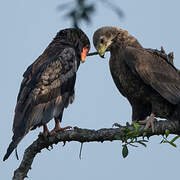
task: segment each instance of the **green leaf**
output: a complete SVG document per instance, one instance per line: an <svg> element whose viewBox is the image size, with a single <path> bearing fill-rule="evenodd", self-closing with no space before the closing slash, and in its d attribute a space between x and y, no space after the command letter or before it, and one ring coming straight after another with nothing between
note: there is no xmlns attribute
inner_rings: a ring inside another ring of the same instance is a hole
<svg viewBox="0 0 180 180"><path fill-rule="evenodd" d="M124 159L125 158L128 156L128 150L127 145L123 145L122 154Z"/></svg>
<svg viewBox="0 0 180 180"><path fill-rule="evenodd" d="M130 132L132 131L128 128L130 127L125 127L124 132L126 134Z"/></svg>
<svg viewBox="0 0 180 180"><path fill-rule="evenodd" d="M117 140L121 140L121 137L117 135L116 134L114 138Z"/></svg>
<svg viewBox="0 0 180 180"><path fill-rule="evenodd" d="M175 143L171 142L168 143L172 145L172 146L177 147L177 145Z"/></svg>
<svg viewBox="0 0 180 180"><path fill-rule="evenodd" d="M150 141L146 140L145 141L144 139L139 141L143 142L148 142Z"/></svg>
<svg viewBox="0 0 180 180"><path fill-rule="evenodd" d="M169 136L170 132L167 128L165 131L165 134L166 138Z"/></svg>
<svg viewBox="0 0 180 180"><path fill-rule="evenodd" d="M164 143L168 143L174 147L176 147L178 146L174 143L166 140L162 142Z"/></svg>
<svg viewBox="0 0 180 180"><path fill-rule="evenodd" d="M164 140L161 140L160 144L164 143Z"/></svg>
<svg viewBox="0 0 180 180"><path fill-rule="evenodd" d="M176 136L169 142L173 142L172 143L176 141L180 136Z"/></svg>
<svg viewBox="0 0 180 180"><path fill-rule="evenodd" d="M147 147L147 145L141 141L138 141L136 142L144 146L145 147Z"/></svg>
<svg viewBox="0 0 180 180"><path fill-rule="evenodd" d="M136 121L135 123L133 123L134 128L135 127L136 132L138 132L140 127L140 126Z"/></svg>
<svg viewBox="0 0 180 180"><path fill-rule="evenodd" d="M134 147L138 147L138 146L131 143L129 145Z"/></svg>
<svg viewBox="0 0 180 180"><path fill-rule="evenodd" d="M136 134L136 132L132 131L129 132L128 131L126 135L130 137L134 137Z"/></svg>

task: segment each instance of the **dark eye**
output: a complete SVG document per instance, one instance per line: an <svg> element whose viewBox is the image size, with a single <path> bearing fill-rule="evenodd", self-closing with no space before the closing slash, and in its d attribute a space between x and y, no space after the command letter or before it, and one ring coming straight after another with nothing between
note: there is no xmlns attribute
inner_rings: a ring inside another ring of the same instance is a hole
<svg viewBox="0 0 180 180"><path fill-rule="evenodd" d="M100 43L104 44L102 43L104 43L104 39L100 39Z"/></svg>

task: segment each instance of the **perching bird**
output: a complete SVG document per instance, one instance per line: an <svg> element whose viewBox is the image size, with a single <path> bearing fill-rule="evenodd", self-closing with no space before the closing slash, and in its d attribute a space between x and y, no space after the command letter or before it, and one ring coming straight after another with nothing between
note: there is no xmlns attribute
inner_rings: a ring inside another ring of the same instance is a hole
<svg viewBox="0 0 180 180"><path fill-rule="evenodd" d="M102 27L95 32L93 37L93 41L94 45L98 52L101 57L104 57L105 50L110 50L111 57L109 62L111 74L114 81L117 87L121 94L127 98L132 107L132 121L137 121L141 123L146 123L146 130L151 126L154 132L154 121L156 117L164 118L168 120L180 120L180 77L178 71L173 64L173 57L163 57L163 51L156 52L155 50L143 48L136 38L129 34L127 31L117 27ZM146 118L149 116L148 120Z"/></svg>
<svg viewBox="0 0 180 180"><path fill-rule="evenodd" d="M13 134L12 141L9 146L3 160L4 161L9 157L12 152L17 146L24 136L31 130L37 128L35 127L43 126L43 133L48 134L49 132L46 124L52 119L54 118L55 122L55 128L51 132L52 135L55 131L64 130L70 128L70 126L63 128L60 127L60 123L62 119L64 108L68 107L69 104L73 102L74 98L74 89L76 78L76 73L79 67L81 61L84 62L87 54L90 48L90 43L88 38L82 30L73 28L69 28L71 29L66 29L59 31L53 40L45 50L41 56L39 56L35 62L29 66L23 75L24 78L21 84L20 90L17 99L17 104L15 109L15 113L13 125Z"/></svg>

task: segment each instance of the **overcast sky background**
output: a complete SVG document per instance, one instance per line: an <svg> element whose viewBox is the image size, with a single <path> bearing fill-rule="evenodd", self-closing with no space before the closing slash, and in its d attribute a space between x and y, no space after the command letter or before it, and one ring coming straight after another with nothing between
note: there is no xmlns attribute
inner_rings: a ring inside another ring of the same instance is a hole
<svg viewBox="0 0 180 180"><path fill-rule="evenodd" d="M0 47L1 51L0 56L0 106L1 118L0 135L1 139L0 146L0 175L2 180L11 179L14 171L18 166L25 150L37 137L42 128L39 128L29 133L18 146L20 161L16 160L14 152L6 162L1 161L11 140L14 109L23 73L30 64L40 55L60 29L71 27L71 22L63 17L56 9L59 4L67 1L50 0L52 1L36 0L27 1L21 0L12 1L8 0L4 1L0 0ZM44 150L39 154L35 158L32 166L32 170L28 173L29 179L75 179L84 180L101 179L105 180L114 179L135 179L142 180L161 179L166 180L179 178L180 150L180 141L177 142L178 147L174 148L166 144L160 145L161 137L153 137L148 144L148 147L130 148L130 155L124 160L121 154L121 142L91 143L87 143L83 145L82 160L78 159L80 143L72 142L67 144L63 148L61 144L55 145L53 151ZM93 17L91 26L82 23L81 28L87 33L92 43L92 36L94 31L99 27L108 25L121 27L127 30L138 39L143 46L149 48L160 48L162 45L167 52L174 51L176 67L180 68L180 59L179 42L180 25L179 21L180 13L179 9L180 3L178 0L170 1L157 0L143 1L145 0L134 1L128 0L124 1L114 0L120 8L125 12L125 19L119 19L117 15L103 6L100 2L97 5L97 12ZM126 121L131 122L131 107L125 98L120 95L113 82L109 70L109 56L107 53L105 61L97 56L87 58L85 63L80 67L77 77L76 90L76 97L75 101L64 113L62 126L70 125L85 128L92 128L97 129L106 127L107 128L111 127L114 122L120 122L124 125ZM50 124L51 129L54 125L53 120ZM94 51L93 44L90 51Z"/></svg>

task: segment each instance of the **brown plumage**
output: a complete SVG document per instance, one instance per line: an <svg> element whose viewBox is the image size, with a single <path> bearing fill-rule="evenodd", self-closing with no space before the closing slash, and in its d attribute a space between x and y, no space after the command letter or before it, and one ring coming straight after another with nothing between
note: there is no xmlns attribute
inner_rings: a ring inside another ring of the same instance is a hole
<svg viewBox="0 0 180 180"><path fill-rule="evenodd" d="M15 109L15 113L13 125L13 134L12 141L9 146L3 160L6 160L21 140L30 130L34 129L39 126L43 125L44 133L48 134L48 129L46 125L53 117L55 120L55 127L52 132L69 128L70 127L60 128L59 123L62 119L64 108L68 107L69 104L73 102L74 98L74 89L76 78L76 73L80 65L80 61L84 62L86 55L89 50L90 46L89 39L82 30L73 28L65 29L58 32L56 36L43 53L33 64L29 66L23 75L24 78L21 85L17 100L17 104Z"/></svg>
<svg viewBox="0 0 180 180"><path fill-rule="evenodd" d="M137 39L132 36L126 31L119 28L113 27L104 27L97 30L94 34L93 41L95 47L101 56L103 57L106 50L109 49L111 55L109 63L110 67L111 74L116 85L121 94L127 98L130 103L132 107L132 120L135 121L145 120L149 115L152 122L155 117L165 118L169 120L180 119L179 105L180 99L180 77L178 71L173 64L173 54L165 55L163 50L159 51L150 49L146 49L141 46Z"/></svg>

